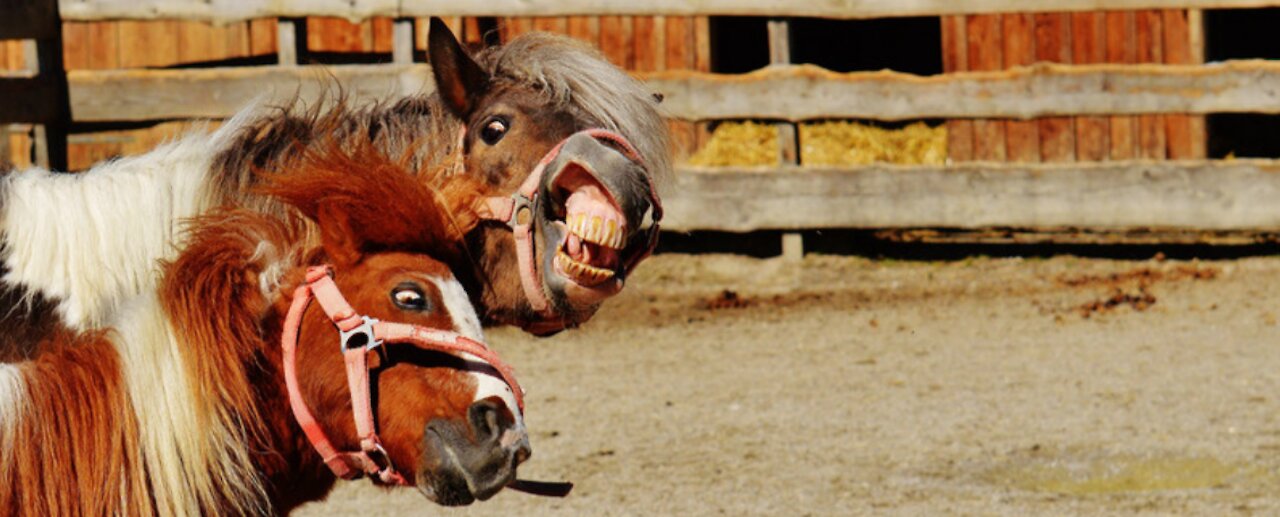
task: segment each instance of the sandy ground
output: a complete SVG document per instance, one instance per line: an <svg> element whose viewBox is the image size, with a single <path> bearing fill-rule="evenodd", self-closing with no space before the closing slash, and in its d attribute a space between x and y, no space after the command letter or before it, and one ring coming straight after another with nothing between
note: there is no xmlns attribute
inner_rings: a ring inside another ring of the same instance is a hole
<svg viewBox="0 0 1280 517"><path fill-rule="evenodd" d="M520 471L525 479L574 481L577 489L566 499L545 499L508 491L467 508L440 508L409 490L381 491L364 482L344 483L324 502L303 507L299 515L455 515L1280 515L1280 259L1254 258L1216 262L984 259L938 263L875 261L850 257L808 256L801 263L722 256L659 255L647 262L626 290L583 329L541 341L507 330L491 332L490 340L517 368L530 393L526 411L535 453Z"/></svg>

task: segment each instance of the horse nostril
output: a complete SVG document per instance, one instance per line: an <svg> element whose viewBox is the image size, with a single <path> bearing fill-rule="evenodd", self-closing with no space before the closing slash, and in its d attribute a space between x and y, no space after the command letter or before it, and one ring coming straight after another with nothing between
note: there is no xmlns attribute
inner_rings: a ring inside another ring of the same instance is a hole
<svg viewBox="0 0 1280 517"><path fill-rule="evenodd" d="M487 399L473 403L468 410L469 418L477 439L478 444L498 439L502 430L502 420L499 408L493 401Z"/></svg>

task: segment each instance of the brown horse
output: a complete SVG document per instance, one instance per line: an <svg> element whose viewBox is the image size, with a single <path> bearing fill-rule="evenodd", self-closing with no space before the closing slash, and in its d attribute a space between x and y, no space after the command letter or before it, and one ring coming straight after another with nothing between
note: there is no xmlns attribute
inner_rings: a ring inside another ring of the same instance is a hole
<svg viewBox="0 0 1280 517"><path fill-rule="evenodd" d="M444 168L479 181L492 197L482 214L489 217L466 235L470 253L449 264L467 289L485 325L514 324L541 335L586 322L605 299L615 293L651 247L660 210L653 185L670 170L666 128L653 93L590 48L567 38L535 32L470 57L440 20L431 21L429 53L436 85L435 93L362 108L341 104L327 108L266 110L249 108L211 135L189 135L144 155L113 161L72 176L33 168L0 178L0 360L28 357L34 352L21 348L58 329L84 330L113 325L135 297L153 290L157 282L157 261L173 258L188 245L185 220L231 206L287 221L298 216L279 200L261 194L262 173L286 169L299 148L312 149L335 138L349 149L370 143L384 155L407 158L409 174Z"/></svg>
<svg viewBox="0 0 1280 517"><path fill-rule="evenodd" d="M324 497L336 478L304 433L308 424L291 414L287 360L281 346L296 286L303 285L306 265L331 264L336 285L357 312L377 319L448 331L481 342L480 319L446 264L465 254L463 237L480 219L470 207L483 187L469 177L432 175L432 188L366 144L347 154L334 146L323 153L309 152L296 169L274 177L266 191L300 214L288 221L244 209L214 212L195 221L184 252L164 266L158 290L123 307L114 328L83 332L55 331L33 348L42 351L31 361L0 365L0 515L180 515L283 514L305 502ZM381 461L397 469L399 478L439 504L454 505L487 498L514 480L516 466L530 454L518 394L501 363L462 353L443 353L389 340L369 379ZM300 305L295 386L320 431L337 450L368 450L359 426L339 344L340 334L320 307Z"/></svg>

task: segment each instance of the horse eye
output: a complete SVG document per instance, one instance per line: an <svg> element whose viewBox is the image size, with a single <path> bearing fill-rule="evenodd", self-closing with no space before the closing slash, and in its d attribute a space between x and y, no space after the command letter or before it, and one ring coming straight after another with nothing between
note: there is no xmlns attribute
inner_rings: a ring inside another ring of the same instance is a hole
<svg viewBox="0 0 1280 517"><path fill-rule="evenodd" d="M485 125L480 134L482 140L489 145L494 145L504 137L509 128L506 120L494 117L490 119Z"/></svg>
<svg viewBox="0 0 1280 517"><path fill-rule="evenodd" d="M421 311L429 310L429 303L421 288L415 284L406 282L395 287L391 292L391 297L396 306L404 310Z"/></svg>

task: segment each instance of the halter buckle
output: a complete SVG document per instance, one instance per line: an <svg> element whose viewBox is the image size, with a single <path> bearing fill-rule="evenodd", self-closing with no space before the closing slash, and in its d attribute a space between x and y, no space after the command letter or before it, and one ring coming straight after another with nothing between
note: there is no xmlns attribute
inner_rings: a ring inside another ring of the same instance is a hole
<svg viewBox="0 0 1280 517"><path fill-rule="evenodd" d="M504 223L509 227L514 229L521 225L530 225L532 222L533 208L537 195L536 193L531 196L527 196L519 191L511 195L512 203L510 218ZM526 220L521 222L522 217Z"/></svg>
<svg viewBox="0 0 1280 517"><path fill-rule="evenodd" d="M362 323L359 325L349 330L343 330L339 329L340 335L340 348L342 352L346 352L355 348L362 348L366 350L373 350L379 347L384 343L380 340L376 339L374 332L374 326L380 320L366 316L361 316Z"/></svg>

